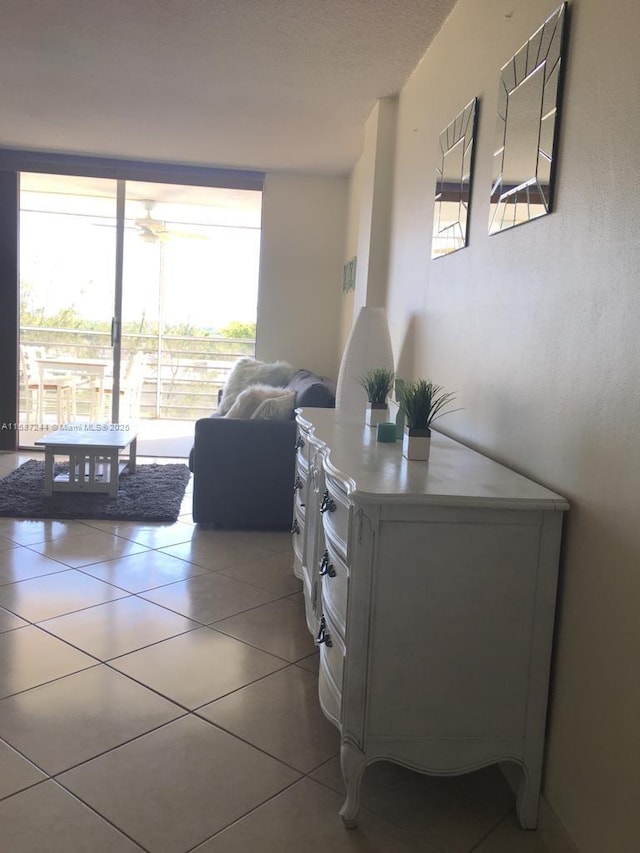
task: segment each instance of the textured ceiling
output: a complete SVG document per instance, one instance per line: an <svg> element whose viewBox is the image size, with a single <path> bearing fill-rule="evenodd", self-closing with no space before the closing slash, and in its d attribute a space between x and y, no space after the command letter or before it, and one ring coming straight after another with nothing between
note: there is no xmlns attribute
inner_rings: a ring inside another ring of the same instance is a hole
<svg viewBox="0 0 640 853"><path fill-rule="evenodd" d="M453 7L455 0L1 0L0 15L0 146L209 165L345 174L361 154L363 124L378 98L398 93Z"/></svg>

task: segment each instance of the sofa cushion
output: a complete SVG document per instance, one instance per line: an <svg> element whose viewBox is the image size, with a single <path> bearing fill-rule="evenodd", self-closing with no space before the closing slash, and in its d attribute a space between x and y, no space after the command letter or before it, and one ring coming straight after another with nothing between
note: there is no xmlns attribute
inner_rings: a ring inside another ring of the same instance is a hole
<svg viewBox="0 0 640 853"><path fill-rule="evenodd" d="M283 389L285 393L275 397L271 397L260 403L251 416L252 419L275 420L291 420L294 415L294 409L296 401L296 392Z"/></svg>
<svg viewBox="0 0 640 853"><path fill-rule="evenodd" d="M243 390L238 394L233 404L227 412L225 417L230 418L251 418L255 412L262 404L279 397L287 395L290 396L292 392L285 388L268 385L258 384L254 384Z"/></svg>
<svg viewBox="0 0 640 853"><path fill-rule="evenodd" d="M288 362L278 361L270 363L262 362L252 358L246 357L238 360L232 369L225 385L219 407L218 412L223 415L227 413L235 401L239 393L251 385L260 384L266 384L274 386L285 386L293 374L293 368Z"/></svg>
<svg viewBox="0 0 640 853"><path fill-rule="evenodd" d="M294 372L287 385L287 389L296 391L296 407L318 407L331 408L335 406L335 384L332 380L321 377L307 370L301 369Z"/></svg>

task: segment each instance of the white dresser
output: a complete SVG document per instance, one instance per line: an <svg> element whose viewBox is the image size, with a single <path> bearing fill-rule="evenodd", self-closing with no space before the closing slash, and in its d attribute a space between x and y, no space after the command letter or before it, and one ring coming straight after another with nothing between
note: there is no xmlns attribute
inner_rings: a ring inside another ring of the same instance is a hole
<svg viewBox="0 0 640 853"><path fill-rule="evenodd" d="M304 409L297 412L298 441L293 530L294 570L303 581L307 622L320 646L319 697L323 712L341 731L341 766L348 796L340 813L346 825L355 825L362 774L367 765L383 758L429 774L459 774L502 761L516 761L523 771L516 807L522 827L536 827L541 775L562 518L569 504L560 496L448 438L433 432L430 462L409 462L401 456L401 443L377 443L376 430L330 409Z"/></svg>

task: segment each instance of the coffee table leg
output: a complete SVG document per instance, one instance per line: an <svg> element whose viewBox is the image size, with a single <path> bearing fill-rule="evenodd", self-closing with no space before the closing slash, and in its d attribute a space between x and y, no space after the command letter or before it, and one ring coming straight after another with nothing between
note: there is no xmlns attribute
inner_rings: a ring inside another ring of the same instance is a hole
<svg viewBox="0 0 640 853"><path fill-rule="evenodd" d="M109 470L110 474L109 489L109 495L112 497L117 497L118 493L119 471L118 449L116 449L108 455L109 461Z"/></svg>
<svg viewBox="0 0 640 853"><path fill-rule="evenodd" d="M132 440L129 446L129 455L128 469L131 474L136 473L136 464L137 442L137 437Z"/></svg>
<svg viewBox="0 0 640 853"><path fill-rule="evenodd" d="M53 490L53 476L54 454L49 448L45 448L45 483L44 488L45 496L52 496Z"/></svg>

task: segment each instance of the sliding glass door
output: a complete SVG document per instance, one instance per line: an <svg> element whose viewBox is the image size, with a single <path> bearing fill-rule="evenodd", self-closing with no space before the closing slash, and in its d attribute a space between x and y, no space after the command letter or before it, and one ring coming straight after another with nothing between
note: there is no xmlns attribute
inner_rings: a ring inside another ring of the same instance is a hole
<svg viewBox="0 0 640 853"><path fill-rule="evenodd" d="M215 411L218 391L224 382L231 364L240 355L254 355L260 234L261 194L256 192L138 182L126 182L122 323L123 381L133 365L131 354L144 351L146 368L154 381L146 384L141 395L136 393L143 417L158 420L192 420Z"/></svg>
<svg viewBox="0 0 640 853"><path fill-rule="evenodd" d="M260 240L261 192L253 191L25 173L21 177L20 256L21 446L28 446L53 424L69 421L141 422L148 428L160 421L192 421L215 410L219 391L233 362L241 355L254 356Z"/></svg>
<svg viewBox="0 0 640 853"><path fill-rule="evenodd" d="M109 179L80 178L26 173L21 176L20 215L20 298L19 360L21 377L20 388L20 444L29 446L39 436L51 430L52 425L79 420L102 420L105 416L106 389L113 375L113 352L111 338L111 323L114 311L116 278L116 246L112 227L116 217L117 182Z"/></svg>

